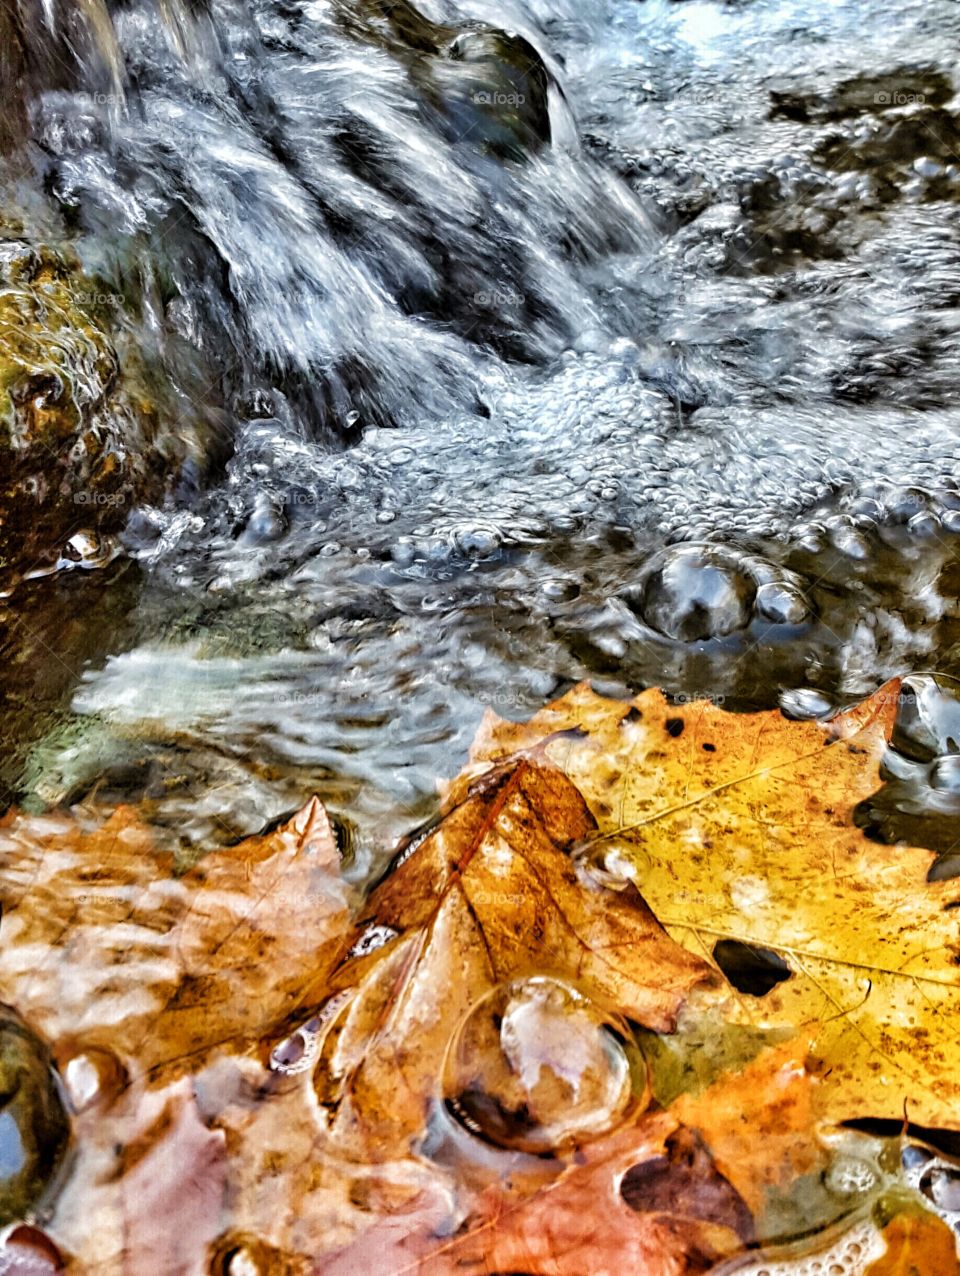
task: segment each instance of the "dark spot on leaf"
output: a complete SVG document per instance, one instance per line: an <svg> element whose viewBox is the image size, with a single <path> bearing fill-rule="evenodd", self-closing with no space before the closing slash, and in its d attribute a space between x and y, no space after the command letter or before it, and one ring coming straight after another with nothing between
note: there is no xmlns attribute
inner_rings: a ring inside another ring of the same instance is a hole
<svg viewBox="0 0 960 1276"><path fill-rule="evenodd" d="M791 969L779 954L768 949L734 940L721 940L714 946L713 957L724 974L737 991L751 996L762 997L791 976Z"/></svg>
<svg viewBox="0 0 960 1276"><path fill-rule="evenodd" d="M672 738L677 738L683 733L685 724L681 718L670 718L666 720L665 726L668 733Z"/></svg>

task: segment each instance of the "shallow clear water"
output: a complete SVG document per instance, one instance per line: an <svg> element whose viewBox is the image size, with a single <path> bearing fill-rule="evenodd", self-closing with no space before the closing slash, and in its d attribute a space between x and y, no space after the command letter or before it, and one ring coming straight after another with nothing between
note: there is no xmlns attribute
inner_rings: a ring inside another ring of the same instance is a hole
<svg viewBox="0 0 960 1276"><path fill-rule="evenodd" d="M0 126L0 304L22 298L5 273L23 242L74 250L97 291L120 354L131 348L157 390L158 452L174 469L165 499L142 500L116 535L99 537L88 493L64 540L0 594L1 779L10 878L32 891L32 913L93 939L84 963L38 965L28 926L8 961L35 974L48 1033L70 1089L80 1168L57 1207L89 1239L87 1183L139 1129L121 1104L106 1121L85 1094L113 1095L106 1049L67 1059L73 1015L113 1014L118 986L140 1014L169 973L155 950L197 885L185 869L209 848L273 826L318 793L333 815L350 887L335 886L344 911L394 856L397 839L432 820L440 781L457 774L485 711L520 719L588 677L612 696L658 684L676 699L709 696L734 711L780 705L790 716L820 718L902 673L906 683L882 786L854 818L875 839L930 848L933 878L957 876L960 750L960 11L952 0L491 0L425 6L422 16L374 0L49 0L20 8L20 43L0 45L0 72L21 49L23 79ZM560 1065L602 1081L580 1113L546 1083L539 1126L512 1150L535 1152L600 1114L611 1125L631 1103L634 1059L619 1048L630 1034L575 1003L571 990L541 979L481 1001L458 1031L447 1072L496 1041L505 1046L492 1078L514 1104L515 1073L531 1092L561 1042ZM923 1148L895 1127L835 1132L820 1174L771 1199L759 1240L775 1242L843 1224L824 1266L859 1272L878 1247L860 1213L884 1192L917 1191L958 1228L956 1138ZM189 1079L208 1120L232 1107L265 1123L268 1150L298 1156L309 1096L268 1089L260 1073L306 1069L322 1022L313 1012L254 1059L218 1060ZM115 372L95 340L65 341L76 394L91 401ZM429 1134L436 1164L454 1166L481 1107L462 1106ZM120 826L134 866L104 851L104 876L88 889L89 848L72 844L82 828L99 853ZM228 905L245 918L249 884L227 855ZM291 925L307 956L289 959L294 984L314 959L310 926ZM134 802L150 834L103 820L121 803ZM736 1270L801 1272L789 1253ZM123 912L131 892L143 886L157 911ZM252 1270L255 1256L237 1250L217 1270ZM270 1200L255 1193L265 1236L272 1225ZM477 1146L462 1155L471 1177L483 1169ZM363 1188L335 1222L362 1214Z"/></svg>

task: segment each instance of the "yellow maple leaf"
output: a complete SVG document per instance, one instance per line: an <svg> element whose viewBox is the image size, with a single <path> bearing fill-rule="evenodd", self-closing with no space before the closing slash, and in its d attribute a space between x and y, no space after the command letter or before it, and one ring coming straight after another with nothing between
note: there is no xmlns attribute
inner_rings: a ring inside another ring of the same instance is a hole
<svg viewBox="0 0 960 1276"><path fill-rule="evenodd" d="M816 1101L821 1115L835 1120L904 1117L928 1126L960 1127L960 979L957 914L960 884L926 882L931 853L918 847L872 843L853 821L854 808L880 787L879 767L895 716L900 687L892 683L862 705L827 724L790 722L776 712L734 715L706 702L672 705L655 689L626 702L604 699L582 684L523 724L504 723L489 713L475 743L468 778L509 754L536 748L564 771L584 796L599 826L592 853L600 873L628 864L644 897L669 933L693 953L709 957L722 939L760 947L782 956L791 974L762 997L725 992L722 1012L729 1021L797 1031L805 1038L822 1079Z"/></svg>

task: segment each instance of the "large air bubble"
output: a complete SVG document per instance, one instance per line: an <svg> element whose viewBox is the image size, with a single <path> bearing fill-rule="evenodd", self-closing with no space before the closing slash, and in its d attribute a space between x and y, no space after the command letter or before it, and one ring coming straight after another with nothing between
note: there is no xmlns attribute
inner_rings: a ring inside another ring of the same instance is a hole
<svg viewBox="0 0 960 1276"><path fill-rule="evenodd" d="M639 588L624 595L628 604L653 630L683 643L722 638L747 628L756 617L770 625L799 625L810 617L810 608L799 579L792 573L781 571L761 559L729 547L706 544L683 544L669 547L651 561Z"/></svg>
<svg viewBox="0 0 960 1276"><path fill-rule="evenodd" d="M474 1135L507 1149L542 1155L597 1137L615 1127L638 1103L635 1080L639 1066L626 1042L626 1032L575 989L553 978L538 976L502 985L482 999L469 1014L451 1045L445 1069L444 1090L448 1110Z"/></svg>

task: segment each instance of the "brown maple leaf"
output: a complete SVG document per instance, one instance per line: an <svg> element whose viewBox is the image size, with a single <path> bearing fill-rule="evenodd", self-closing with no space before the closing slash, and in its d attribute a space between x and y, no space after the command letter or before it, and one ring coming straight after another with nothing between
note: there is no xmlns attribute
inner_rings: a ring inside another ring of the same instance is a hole
<svg viewBox="0 0 960 1276"><path fill-rule="evenodd" d="M689 989L713 978L708 965L670 941L632 884L612 890L577 861L577 849L597 828L577 789L556 769L522 757L486 776L369 897L345 960L329 985L343 1000L330 1022L317 1071L318 1093L330 1109L338 1137L366 1157L392 1154L422 1133L432 1104L439 1100L443 1062L457 1027L486 994L512 980L543 975L566 983L603 1008L660 1031L669 1031Z"/></svg>

